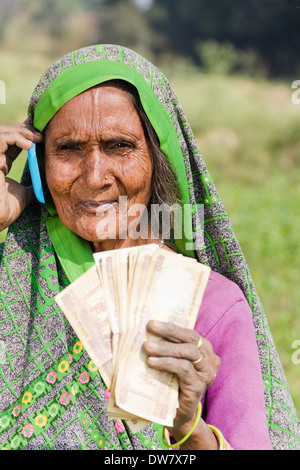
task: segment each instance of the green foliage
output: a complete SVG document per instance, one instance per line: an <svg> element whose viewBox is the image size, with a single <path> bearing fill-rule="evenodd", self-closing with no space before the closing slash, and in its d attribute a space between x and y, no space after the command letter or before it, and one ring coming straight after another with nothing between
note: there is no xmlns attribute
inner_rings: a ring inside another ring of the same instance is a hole
<svg viewBox="0 0 300 470"><path fill-rule="evenodd" d="M212 73L227 74L231 72L236 68L239 58L238 54L235 48L229 43L224 44L220 44L215 41L211 40L212 41L207 41L197 44L196 51L199 51L199 56L201 60L205 72Z"/></svg>
<svg viewBox="0 0 300 470"><path fill-rule="evenodd" d="M240 50L232 45L231 43L218 43L215 39L196 43L195 50L199 57L204 72L224 75L234 73L241 73L252 76L262 76L266 74L262 59L253 51Z"/></svg>
<svg viewBox="0 0 300 470"><path fill-rule="evenodd" d="M136 8L131 0L114 0L113 5L112 6L111 1L106 1L98 15L97 23L98 23L98 42L102 43L121 44L136 51L149 56L151 53L153 38L151 28L144 15Z"/></svg>
<svg viewBox="0 0 300 470"><path fill-rule="evenodd" d="M45 54L58 56L85 45L99 43L119 43L146 55L150 60L161 61L165 55L190 58L195 64L215 73L241 72L254 76L283 76L295 79L300 69L300 9L297 4L297 0L250 0L243 2L236 0L215 0L213 4L208 0L155 0L146 9L136 7L139 0L0 0L0 41L3 50L18 51L25 53L32 50Z"/></svg>
<svg viewBox="0 0 300 470"><path fill-rule="evenodd" d="M166 35L168 39L169 47L181 55L188 55L198 61L197 45L202 41L209 41L213 40L225 45L229 43L236 48L247 51L251 50L263 58L265 68L271 75L284 76L295 76L299 69L300 38L299 34L300 26L300 11L298 2L294 0L289 1L283 0L247 0L247 2L240 2L240 0L214 0L213 4L210 0L154 0L153 6L149 13L154 30Z"/></svg>

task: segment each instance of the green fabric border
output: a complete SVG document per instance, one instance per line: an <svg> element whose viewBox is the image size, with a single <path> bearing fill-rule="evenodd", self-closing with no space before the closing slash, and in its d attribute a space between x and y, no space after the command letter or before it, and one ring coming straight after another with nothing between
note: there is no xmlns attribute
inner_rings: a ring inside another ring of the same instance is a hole
<svg viewBox="0 0 300 470"><path fill-rule="evenodd" d="M92 251L88 243L63 225L58 216L56 215L45 220L49 236L54 247L56 253L69 280L72 283L85 272L95 264Z"/></svg>

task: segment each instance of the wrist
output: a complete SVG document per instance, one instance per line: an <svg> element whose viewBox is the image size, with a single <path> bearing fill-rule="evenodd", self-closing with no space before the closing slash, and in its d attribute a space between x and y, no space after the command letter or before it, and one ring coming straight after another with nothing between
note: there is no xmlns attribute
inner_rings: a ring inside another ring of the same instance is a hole
<svg viewBox="0 0 300 470"><path fill-rule="evenodd" d="M170 429L171 434L172 432L172 437L176 439L177 437L177 440L175 444L166 444L169 448L179 447L187 441L194 432L196 429L201 419L201 417L202 407L201 402L199 402L195 419L191 427L189 425L189 422L185 422L182 426L177 426L175 421L175 426ZM187 432L184 430L189 426L189 428ZM182 437L178 439L179 436L183 436ZM166 431L165 427L163 431Z"/></svg>
<svg viewBox="0 0 300 470"><path fill-rule="evenodd" d="M194 431L185 443L180 446L180 450L218 450L219 446L218 441L215 435L202 418L198 424Z"/></svg>
<svg viewBox="0 0 300 470"><path fill-rule="evenodd" d="M216 427L206 424L204 420L201 417L202 406L199 402L196 415L194 420L190 420L180 425L175 421L174 426L170 430L171 436L171 444L165 443L169 448L179 448L182 450L228 450L232 449L231 447L224 438L221 432Z"/></svg>
<svg viewBox="0 0 300 470"><path fill-rule="evenodd" d="M190 431L193 427L194 425L193 435L197 430L201 417L201 415L198 420L197 419L197 416L198 408L197 408L194 415L193 414L192 418L187 421L183 421L179 419L175 419L172 428L168 428L169 432L172 436L173 440L178 442L179 441L183 439ZM196 420L199 422L194 427Z"/></svg>

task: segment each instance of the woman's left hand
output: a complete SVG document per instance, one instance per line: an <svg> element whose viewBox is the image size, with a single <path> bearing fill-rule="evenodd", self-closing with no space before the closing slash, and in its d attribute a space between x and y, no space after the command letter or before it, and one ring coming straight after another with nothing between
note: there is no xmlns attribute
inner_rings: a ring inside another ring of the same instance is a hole
<svg viewBox="0 0 300 470"><path fill-rule="evenodd" d="M206 339L202 337L194 330L182 328L172 323L154 321L150 321L147 326L147 331L151 334L163 339L158 341L152 339L145 342L143 346L143 350L147 355L147 365L155 369L164 370L176 374L179 382L179 405L173 426L169 430L177 442L191 429L195 420L198 405L204 393L213 382L220 367L220 358L213 351L211 343ZM198 442L203 433L203 440L208 442L210 437L214 438L211 442L215 443L215 439L203 421L198 427Z"/></svg>

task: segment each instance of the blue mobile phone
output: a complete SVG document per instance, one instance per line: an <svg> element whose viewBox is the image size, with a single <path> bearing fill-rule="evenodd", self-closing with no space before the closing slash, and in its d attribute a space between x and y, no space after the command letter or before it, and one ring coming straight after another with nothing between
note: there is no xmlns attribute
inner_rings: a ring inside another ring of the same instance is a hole
<svg viewBox="0 0 300 470"><path fill-rule="evenodd" d="M45 199L44 197L41 179L37 158L36 151L36 145L34 142L33 145L28 151L28 160L32 183L35 195L39 202L44 203L45 203Z"/></svg>

